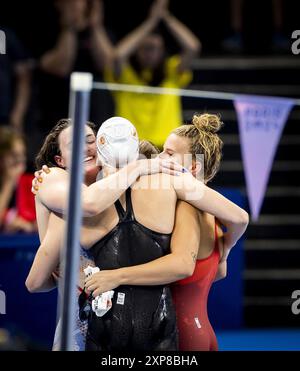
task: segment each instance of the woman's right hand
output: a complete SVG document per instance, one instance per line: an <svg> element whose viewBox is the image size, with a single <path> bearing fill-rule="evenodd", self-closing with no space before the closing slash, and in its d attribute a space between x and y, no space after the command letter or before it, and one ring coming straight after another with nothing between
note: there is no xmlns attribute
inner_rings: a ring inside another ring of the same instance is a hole
<svg viewBox="0 0 300 371"><path fill-rule="evenodd" d="M50 173L50 171L51 171L47 165L43 165L42 169L35 172L34 175L35 176L33 180L32 181L32 185L31 192L35 195L37 194L42 184L43 180L46 175Z"/></svg>

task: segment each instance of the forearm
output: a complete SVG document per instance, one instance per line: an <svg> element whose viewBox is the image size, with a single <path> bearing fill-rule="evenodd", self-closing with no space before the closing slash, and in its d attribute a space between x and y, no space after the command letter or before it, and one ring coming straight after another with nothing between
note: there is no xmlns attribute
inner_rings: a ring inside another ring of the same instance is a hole
<svg viewBox="0 0 300 371"><path fill-rule="evenodd" d="M47 235L38 250L35 257L29 273L26 280L25 284L29 292L35 292L48 291L56 286L56 281L53 273L59 264L60 258L60 254L62 243L62 230L56 227L55 229L49 227L47 233ZM57 234L55 236L54 230Z"/></svg>
<svg viewBox="0 0 300 371"><path fill-rule="evenodd" d="M172 254L170 254L145 264L129 267L122 268L118 269L118 273L120 277L120 285L163 285L171 283L187 277L192 274L188 264L183 257Z"/></svg>
<svg viewBox="0 0 300 371"><path fill-rule="evenodd" d="M201 44L198 38L181 22L175 17L171 14L167 13L164 18L166 24L168 28L173 35L177 40L180 45L183 49L183 50L188 51L194 54L195 54L200 51L201 45Z"/></svg>
<svg viewBox="0 0 300 371"><path fill-rule="evenodd" d="M63 77L66 77L72 70L77 50L77 36L75 31L71 27L67 27L62 30L57 43L54 49L46 53L41 59L40 65L43 70L49 73Z"/></svg>
<svg viewBox="0 0 300 371"><path fill-rule="evenodd" d="M85 217L89 217L97 215L112 205L124 192L124 191L136 181L140 174L140 163L137 161L131 163L117 172L98 181L89 186L82 184L81 195L82 215ZM51 170L48 178L46 177L36 196L41 204L45 206L46 208L59 214L66 214L69 195L69 175L64 171L55 168Z"/></svg>
<svg viewBox="0 0 300 371"><path fill-rule="evenodd" d="M49 291L56 287L56 281L53 276L52 273L51 269L46 269L49 267L43 267L40 262L40 260L35 259L32 266L27 278L25 284L29 292L33 293L38 292L44 292ZM37 256L41 253L38 250Z"/></svg>
<svg viewBox="0 0 300 371"><path fill-rule="evenodd" d="M222 279L226 278L227 272L227 261L223 261L225 262L220 262L218 268L218 269L214 282L216 282Z"/></svg>
<svg viewBox="0 0 300 371"><path fill-rule="evenodd" d="M173 177L174 181L173 184L178 198L189 203L198 209L213 215L227 228L230 230L236 225L245 229L248 223L248 216L247 212L226 198L218 192L208 187L202 182L193 177L189 172L177 178Z"/></svg>
<svg viewBox="0 0 300 371"><path fill-rule="evenodd" d="M88 187L84 189L82 202L84 214L86 216L91 216L99 214L112 205L116 202L125 191L128 188L137 180L140 175L139 163L137 161L131 163L114 174L110 175L109 176L94 183Z"/></svg>
<svg viewBox="0 0 300 371"><path fill-rule="evenodd" d="M215 216L226 229L226 233L224 233L224 245L228 248L233 247L242 236L246 230L248 225L249 219L247 212L217 192L213 191L214 195L215 203L211 200L211 205L206 206L203 210Z"/></svg>
<svg viewBox="0 0 300 371"><path fill-rule="evenodd" d="M227 225L223 224L226 226L226 231L224 234L224 255L222 259L222 260L226 260L230 252L230 249L235 245L245 232L248 224L249 223L243 222L239 223L228 223Z"/></svg>
<svg viewBox="0 0 300 371"><path fill-rule="evenodd" d="M20 71L17 71L17 76L16 91L14 104L11 113L12 123L20 125L23 123L24 117L27 111L28 106L30 97L30 92L31 74L28 67L20 67Z"/></svg>
<svg viewBox="0 0 300 371"><path fill-rule="evenodd" d="M156 19L149 18L141 25L122 40L119 43L116 48L116 57L117 61L121 62L125 60L135 52L139 45L146 36L154 29L158 22Z"/></svg>
<svg viewBox="0 0 300 371"><path fill-rule="evenodd" d="M109 39L105 29L103 26L97 26L92 29L91 40L92 46L91 50L95 63L99 70L102 70L103 65L107 66L111 65L113 61L114 51L114 47Z"/></svg>

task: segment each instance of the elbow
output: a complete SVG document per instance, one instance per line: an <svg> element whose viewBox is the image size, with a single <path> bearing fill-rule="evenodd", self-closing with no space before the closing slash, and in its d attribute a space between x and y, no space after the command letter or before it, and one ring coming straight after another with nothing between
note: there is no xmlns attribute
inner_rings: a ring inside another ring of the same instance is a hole
<svg viewBox="0 0 300 371"><path fill-rule="evenodd" d="M238 223L239 224L244 227L246 228L248 226L249 222L249 215L245 210L241 209L240 215Z"/></svg>
<svg viewBox="0 0 300 371"><path fill-rule="evenodd" d="M225 279L227 276L227 271L226 271L222 273L220 279Z"/></svg>
<svg viewBox="0 0 300 371"><path fill-rule="evenodd" d="M192 276L194 272L195 266L191 267L186 267L185 271L184 272L184 278L187 278Z"/></svg>
<svg viewBox="0 0 300 371"><path fill-rule="evenodd" d="M227 269L223 269L220 273L219 271L218 278L219 280L223 279L227 277Z"/></svg>
<svg viewBox="0 0 300 371"><path fill-rule="evenodd" d="M51 63L45 58L40 61L40 66L41 70L52 75L62 78L68 77L71 71L65 64L56 64Z"/></svg>
<svg viewBox="0 0 300 371"><path fill-rule="evenodd" d="M227 261L225 260L226 261L221 261L219 264L218 270L214 281L216 282L225 278L226 278L227 274Z"/></svg>
<svg viewBox="0 0 300 371"><path fill-rule="evenodd" d="M71 72L71 70L63 65L59 65L52 68L51 67L45 70L51 74L61 78L65 78L69 76Z"/></svg>
<svg viewBox="0 0 300 371"><path fill-rule="evenodd" d="M202 45L200 41L198 40L196 41L195 42L195 43L192 50L194 51L192 52L196 55L195 56L200 54L200 53L202 49Z"/></svg>
<svg viewBox="0 0 300 371"><path fill-rule="evenodd" d="M195 268L195 264L190 264L192 263L184 261L182 262L181 262L179 274L180 275L180 279L182 279L190 277L193 275Z"/></svg>
<svg viewBox="0 0 300 371"><path fill-rule="evenodd" d="M223 279L227 277L227 261L226 261L221 264L220 264L218 272L218 280L219 280Z"/></svg>
<svg viewBox="0 0 300 371"><path fill-rule="evenodd" d="M202 45L200 41L199 40L195 40L189 47L187 50L187 51L190 55L191 58L195 58L196 57L200 54L202 47Z"/></svg>
<svg viewBox="0 0 300 371"><path fill-rule="evenodd" d="M82 208L84 217L92 217L98 215L101 211L96 207L95 203L87 199L83 199Z"/></svg>
<svg viewBox="0 0 300 371"><path fill-rule="evenodd" d="M233 227L241 229L241 228L245 230L247 227L249 223L249 216L247 212L241 208L237 207L237 208L236 212L232 215L232 218L230 222L229 220L229 225L231 225Z"/></svg>
<svg viewBox="0 0 300 371"><path fill-rule="evenodd" d="M27 289L30 293L36 293L40 291L41 287L41 286L38 281L34 279L29 276L28 276L25 282L25 285Z"/></svg>

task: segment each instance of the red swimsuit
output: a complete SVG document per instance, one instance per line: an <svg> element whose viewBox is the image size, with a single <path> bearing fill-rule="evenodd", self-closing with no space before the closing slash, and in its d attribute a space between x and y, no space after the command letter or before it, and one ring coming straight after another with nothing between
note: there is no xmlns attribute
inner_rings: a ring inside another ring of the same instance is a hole
<svg viewBox="0 0 300 371"><path fill-rule="evenodd" d="M173 299L176 307L177 323L179 334L179 350L184 351L214 351L218 350L217 340L213 329L210 323L207 312L207 301L210 288L215 279L217 272L220 259L220 254L217 235L217 226L215 223L215 246L211 255L204 259L198 259L192 276L177 282L172 285L172 289Z"/></svg>

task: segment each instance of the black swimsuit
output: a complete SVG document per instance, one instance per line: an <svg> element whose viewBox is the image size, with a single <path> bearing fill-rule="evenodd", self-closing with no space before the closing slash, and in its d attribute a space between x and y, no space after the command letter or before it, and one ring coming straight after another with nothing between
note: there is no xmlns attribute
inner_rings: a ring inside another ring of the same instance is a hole
<svg viewBox="0 0 300 371"><path fill-rule="evenodd" d="M135 286L127 285L118 287L115 291L112 303L112 308L102 317L97 317L94 311L90 313L86 347L86 350L103 350L107 351L126 350L178 350L176 315L171 293L168 285L152 286ZM102 270L108 270L143 264L164 256L170 252L170 242L171 234L163 234L150 230L136 221L134 216L131 199L131 189L126 190L126 212L122 207L120 201L115 202L115 206L119 216L119 223L102 239L95 244L90 250L98 267Z"/></svg>

